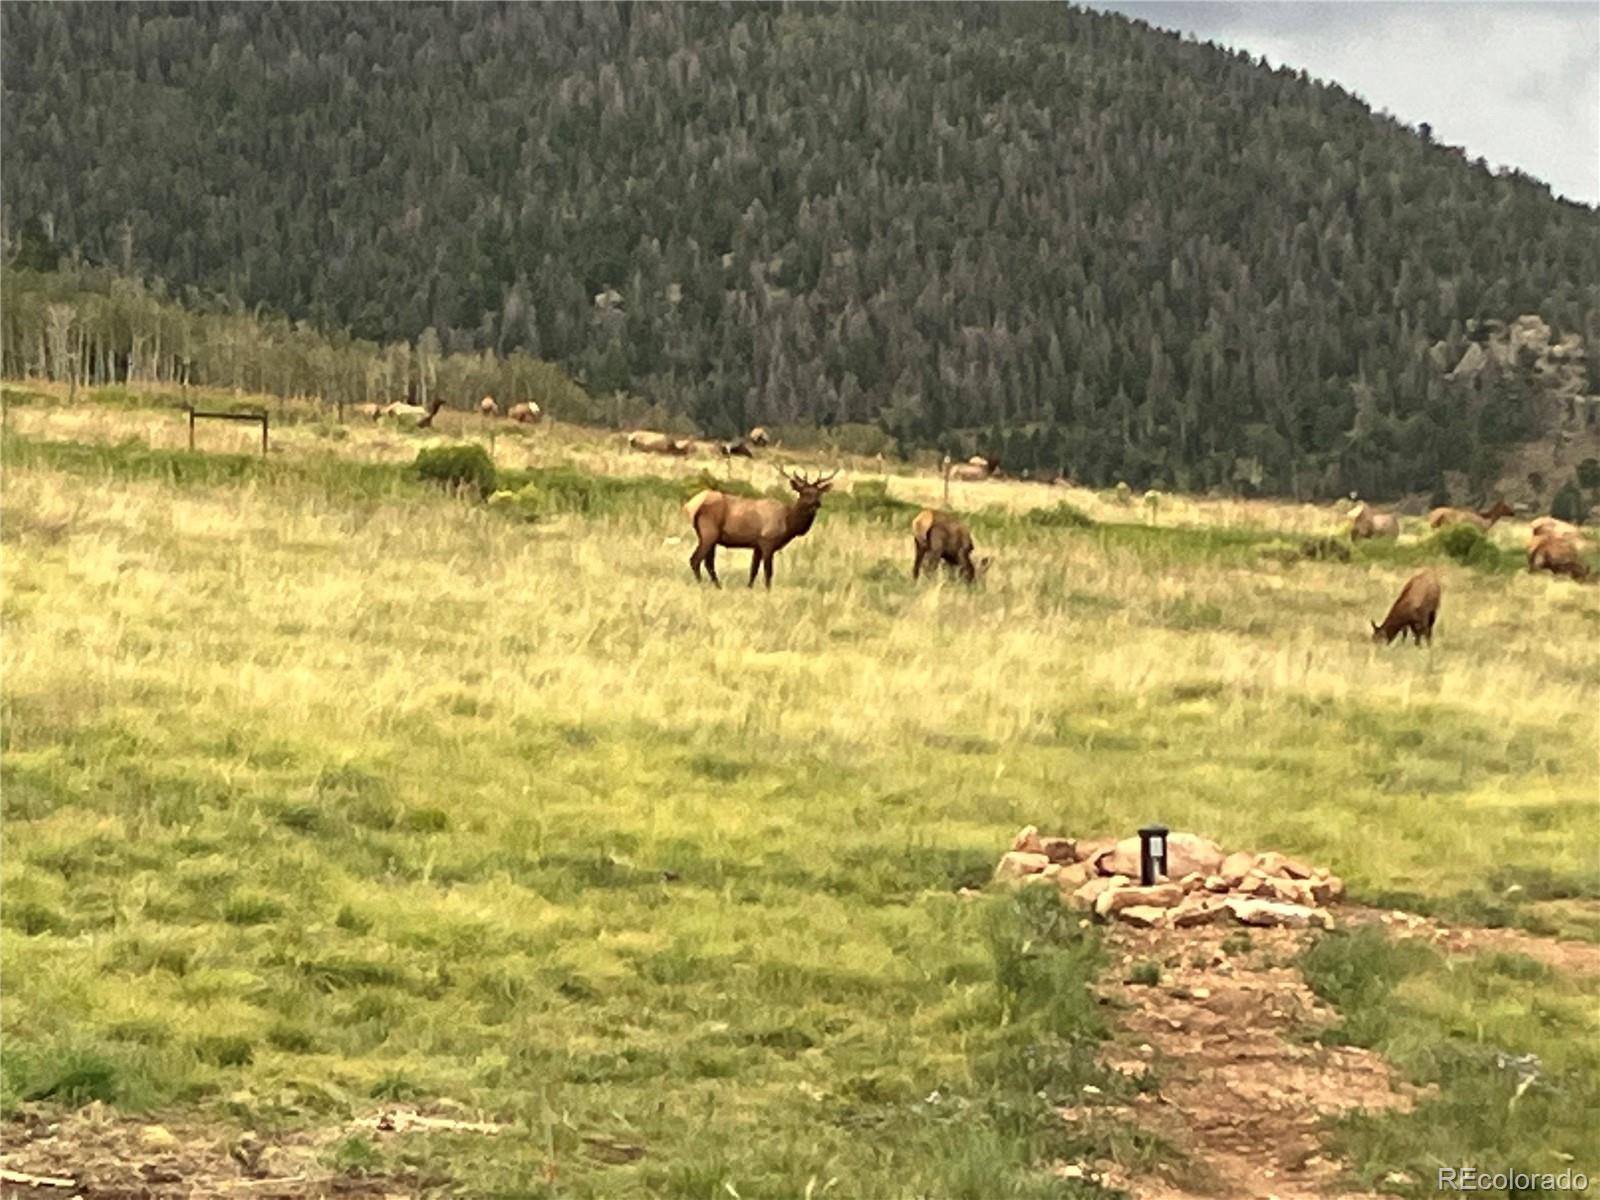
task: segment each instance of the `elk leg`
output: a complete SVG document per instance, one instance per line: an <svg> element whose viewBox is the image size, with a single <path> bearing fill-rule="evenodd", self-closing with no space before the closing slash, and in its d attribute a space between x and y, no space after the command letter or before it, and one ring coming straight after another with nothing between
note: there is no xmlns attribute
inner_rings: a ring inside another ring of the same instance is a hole
<svg viewBox="0 0 1600 1200"><path fill-rule="evenodd" d="M772 585L773 563L773 556L770 552L765 555L763 560L764 582L766 590L770 590Z"/></svg>
<svg viewBox="0 0 1600 1200"><path fill-rule="evenodd" d="M707 551L705 558L705 565L710 578L714 585L720 588L720 580L717 575L715 565L716 545L713 543Z"/></svg>
<svg viewBox="0 0 1600 1200"><path fill-rule="evenodd" d="M747 586L753 588L762 560L762 553L761 548L757 547L752 549L752 557L750 569L749 581Z"/></svg>
<svg viewBox="0 0 1600 1200"><path fill-rule="evenodd" d="M915 547L915 553L913 569L913 581L920 580L920 578L924 556L924 549L919 545Z"/></svg>

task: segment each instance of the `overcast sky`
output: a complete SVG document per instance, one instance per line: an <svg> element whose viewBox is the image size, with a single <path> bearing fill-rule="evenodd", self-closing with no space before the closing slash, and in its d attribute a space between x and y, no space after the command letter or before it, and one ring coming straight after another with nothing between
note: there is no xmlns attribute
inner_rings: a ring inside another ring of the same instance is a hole
<svg viewBox="0 0 1600 1200"><path fill-rule="evenodd" d="M1115 11L1267 57L1271 63L1305 70L1314 77L1333 81L1411 126L1428 121L1437 140L1465 146L1470 157L1519 168L1552 186L1555 193L1593 205L1600 204L1600 0L1410 0L1406 2L1331 0L1086 0L1091 7Z"/></svg>

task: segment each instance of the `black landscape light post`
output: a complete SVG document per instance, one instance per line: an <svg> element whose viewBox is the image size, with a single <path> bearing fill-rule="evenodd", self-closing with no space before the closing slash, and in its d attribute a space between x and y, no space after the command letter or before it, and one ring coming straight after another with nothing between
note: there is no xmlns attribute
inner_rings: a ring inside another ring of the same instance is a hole
<svg viewBox="0 0 1600 1200"><path fill-rule="evenodd" d="M1141 886L1155 885L1158 877L1167 875L1167 837L1169 830L1164 826L1156 824L1143 827L1138 831L1141 842L1140 865Z"/></svg>

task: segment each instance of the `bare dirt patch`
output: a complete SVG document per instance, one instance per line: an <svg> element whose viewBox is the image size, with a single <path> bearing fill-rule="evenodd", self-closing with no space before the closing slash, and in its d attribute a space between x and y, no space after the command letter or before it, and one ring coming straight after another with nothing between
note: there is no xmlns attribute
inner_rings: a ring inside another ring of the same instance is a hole
<svg viewBox="0 0 1600 1200"><path fill-rule="evenodd" d="M83 1197L87 1200L164 1200L168 1198L234 1196L262 1200L299 1200L310 1197L403 1197L417 1194L417 1181L337 1171L328 1166L332 1144L357 1133L375 1142L416 1132L495 1134L499 1126L411 1109L388 1109L364 1116L336 1129L260 1135L215 1124L143 1121L126 1118L97 1103L67 1115L29 1106L0 1130L0 1198Z"/></svg>
<svg viewBox="0 0 1600 1200"><path fill-rule="evenodd" d="M1543 937L1513 929L1449 926L1432 919L1399 911L1347 906L1340 913L1350 925L1381 925L1395 938L1421 938L1429 941L1438 949L1448 954L1465 955L1492 952L1521 954L1560 972L1581 977L1600 977L1600 944Z"/></svg>
<svg viewBox="0 0 1600 1200"><path fill-rule="evenodd" d="M1239 950L1239 932L1213 928L1177 930L1112 926L1106 934L1114 965L1100 987L1101 998L1118 1009L1118 1035L1105 1054L1107 1066L1132 1076L1153 1073L1137 1102L1116 1114L1167 1140L1186 1156L1181 1165L1132 1180L1100 1165L1061 1166L1063 1175L1085 1170L1143 1200L1188 1200L1193 1197L1312 1200L1363 1195L1340 1186L1345 1167L1328 1150L1322 1133L1326 1118L1353 1110L1407 1110L1420 1093L1396 1081L1381 1057L1367 1050L1314 1045L1309 1035L1338 1019L1310 990L1295 963L1313 933L1283 928L1251 930L1249 950ZM1072 1107L1061 1114L1068 1120L1093 1119L1088 1109Z"/></svg>

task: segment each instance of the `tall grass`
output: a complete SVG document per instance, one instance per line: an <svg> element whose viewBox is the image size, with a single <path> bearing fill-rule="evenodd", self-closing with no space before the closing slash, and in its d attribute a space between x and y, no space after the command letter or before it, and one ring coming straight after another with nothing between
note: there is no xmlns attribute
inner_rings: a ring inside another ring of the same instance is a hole
<svg viewBox="0 0 1600 1200"><path fill-rule="evenodd" d="M597 482L562 460L532 466L541 489L574 497L531 525L408 481L402 465L297 453L249 467L127 448L60 449L16 435L6 447L3 668L4 1101L106 1099L128 1107L191 1104L253 1122L314 1122L394 1096L444 1096L489 1110L521 1131L477 1148L433 1147L430 1160L481 1188L594 1196L819 1193L881 1196L1042 1194L1037 1162L1054 1154L1150 1154L1151 1147L1058 1145L1037 1092L1084 1081L1098 1025L1082 998L1095 947L1028 907L962 901L1021 823L1081 834L1124 833L1149 819L1330 864L1366 899L1407 895L1420 906L1590 934L1599 887L1585 840L1595 789L1595 594L1563 582L1445 565L1444 606L1432 651L1374 647L1365 634L1405 577L1398 562L1262 564L1251 533L1051 529L998 518L980 536L998 560L984 588L911 583L904 525L828 501L813 531L780 553L772 592L694 587L679 500L688 481ZM645 1144L637 1163L602 1163L583 1149L590 1134Z"/></svg>

